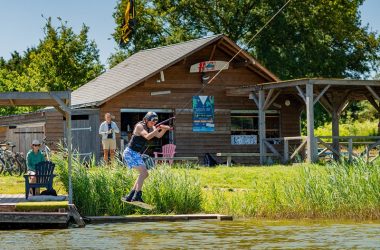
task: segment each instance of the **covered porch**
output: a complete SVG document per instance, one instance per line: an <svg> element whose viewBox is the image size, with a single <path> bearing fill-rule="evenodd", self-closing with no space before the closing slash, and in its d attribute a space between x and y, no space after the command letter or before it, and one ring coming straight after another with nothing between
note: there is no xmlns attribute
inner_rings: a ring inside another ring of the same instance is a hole
<svg viewBox="0 0 380 250"><path fill-rule="evenodd" d="M346 145L347 149L346 155L351 162L354 155L353 146L360 143L364 140L365 147L365 151L359 154L370 160L370 151L380 145L380 136L348 136L342 137L339 133L339 120L342 113L352 101L357 101L368 100L377 111L378 113L377 117L380 117L380 80L358 80L336 79L298 79L287 81L273 82L249 86L230 89L226 91L227 96L240 96L249 98L256 104L259 114L259 141L260 150L259 154L260 160L260 164L267 164L268 160L267 156L269 152L279 158L281 162L286 163L294 159L296 155L303 154L308 162L316 162L320 155L330 152L333 159L338 159L342 156L341 145ZM305 105L299 108L306 108L306 118L307 136L300 135L291 137L270 138L266 138L265 113L281 95L294 95ZM316 137L314 134L314 106L318 101L332 117L332 136ZM293 141L297 146L293 150L289 150L289 146ZM282 147L275 144L282 144Z"/></svg>
<svg viewBox="0 0 380 250"><path fill-rule="evenodd" d="M72 113L71 104L71 91L53 91L49 92L8 92L0 93L0 106L43 106L48 107L52 106L62 114L66 119L67 150L68 154L69 188L68 193L69 197L69 203L73 204L72 174L72 124L71 126L72 121L71 117Z"/></svg>

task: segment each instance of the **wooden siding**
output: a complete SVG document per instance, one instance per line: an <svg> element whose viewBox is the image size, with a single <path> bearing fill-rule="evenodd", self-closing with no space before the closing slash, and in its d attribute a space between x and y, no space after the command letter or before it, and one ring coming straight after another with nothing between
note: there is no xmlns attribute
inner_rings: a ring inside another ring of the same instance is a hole
<svg viewBox="0 0 380 250"><path fill-rule="evenodd" d="M13 141L16 145L15 151L19 151L23 152L28 149L32 139L37 139L42 140L46 135L46 144L53 150L57 150L57 144L63 142L65 135L65 121L62 114L55 110L49 110L27 114L3 117L0 118L0 131L0 140L6 140ZM73 141L73 147L76 148L81 147L80 153L86 153L93 152L98 157L100 153L100 149L93 146L101 143L98 135L99 119L99 114L98 110L74 110L72 115L78 115L85 114L89 115L89 121L73 120L72 123L72 128L85 127L91 127L91 131L72 131ZM21 128L9 129L8 125L24 126ZM33 124L42 124L42 127L37 127ZM27 123L28 127L25 127Z"/></svg>
<svg viewBox="0 0 380 250"><path fill-rule="evenodd" d="M99 126L99 110L74 110L73 115L88 115L88 119L72 119L72 142L74 153L74 155L79 153L82 160L83 159L88 159L93 156L89 154L94 154L98 160L100 156L100 146L101 140L98 132ZM66 123L63 123L63 128L66 133Z"/></svg>
<svg viewBox="0 0 380 250"><path fill-rule="evenodd" d="M46 112L46 119L45 130L46 142L49 147L53 150L57 150L57 147L58 143L62 142L64 138L64 119L62 114L57 111L53 110L55 111Z"/></svg>
<svg viewBox="0 0 380 250"><path fill-rule="evenodd" d="M25 153L30 149L30 144L33 139L37 139L41 140L44 136L44 125L46 122L45 116L45 112L36 112L27 114L6 116L0 117L0 125L2 128L0 131L0 141L4 141L6 140L12 142L16 145L14 151L19 151ZM11 128L9 127L14 125L19 125L18 128Z"/></svg>

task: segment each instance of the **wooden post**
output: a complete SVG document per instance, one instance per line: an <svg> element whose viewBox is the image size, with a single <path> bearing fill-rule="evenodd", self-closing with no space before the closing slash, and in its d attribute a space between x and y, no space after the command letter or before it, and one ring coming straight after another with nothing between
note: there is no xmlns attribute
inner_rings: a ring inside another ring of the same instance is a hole
<svg viewBox="0 0 380 250"><path fill-rule="evenodd" d="M66 111L66 120L67 140L68 160L68 165L69 191L69 204L73 204L73 198L72 179L72 139L71 126L72 128L71 119L71 93L69 93L68 104L67 104L69 108L69 112Z"/></svg>
<svg viewBox="0 0 380 250"><path fill-rule="evenodd" d="M286 139L284 139L284 151L283 155L284 153L283 161L284 163L288 163L289 159L289 141Z"/></svg>
<svg viewBox="0 0 380 250"><path fill-rule="evenodd" d="M332 134L333 138L332 141L333 141L332 146L336 152L338 152L339 154L335 154L334 152L333 156L335 160L339 160L340 156L340 149L339 140L337 137L339 136L339 116L335 102L333 102L332 122Z"/></svg>
<svg viewBox="0 0 380 250"><path fill-rule="evenodd" d="M232 163L231 165L232 160L232 157L231 156L227 156L227 166L230 167L231 167Z"/></svg>
<svg viewBox="0 0 380 250"><path fill-rule="evenodd" d="M260 164L262 164L262 165L266 163L266 147L264 141L266 137L265 132L266 134L265 115L264 105L265 101L265 90L259 90L259 136L260 156Z"/></svg>
<svg viewBox="0 0 380 250"><path fill-rule="evenodd" d="M318 156L317 151L315 147L314 128L314 111L313 90L313 85L314 84L309 81L306 85L306 105L307 127L307 162L311 163L316 161Z"/></svg>
<svg viewBox="0 0 380 250"><path fill-rule="evenodd" d="M73 217L74 221L76 222L77 226L81 228L85 227L85 223L83 219L76 208L74 204L69 204L69 208L70 216Z"/></svg>
<svg viewBox="0 0 380 250"><path fill-rule="evenodd" d="M354 139L350 138L348 140L348 155L349 159L348 159L350 163L352 163L353 149L353 140Z"/></svg>

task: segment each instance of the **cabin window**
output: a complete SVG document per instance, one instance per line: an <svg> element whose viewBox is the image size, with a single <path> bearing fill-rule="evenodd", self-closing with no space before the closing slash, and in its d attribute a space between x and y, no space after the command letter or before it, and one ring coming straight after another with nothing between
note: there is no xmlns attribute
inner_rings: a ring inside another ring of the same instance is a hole
<svg viewBox="0 0 380 250"><path fill-rule="evenodd" d="M258 132L259 121L257 109L250 111L231 111L231 145L241 145L258 144L259 139ZM278 111L273 110L271 111L266 111L266 138L278 138L280 135L280 117Z"/></svg>

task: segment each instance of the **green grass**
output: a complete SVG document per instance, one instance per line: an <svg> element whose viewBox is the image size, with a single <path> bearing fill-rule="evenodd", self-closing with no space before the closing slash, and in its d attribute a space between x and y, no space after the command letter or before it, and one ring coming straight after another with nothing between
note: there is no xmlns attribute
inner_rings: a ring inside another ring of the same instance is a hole
<svg viewBox="0 0 380 250"><path fill-rule="evenodd" d="M0 175L0 194L24 194L25 192L25 180L23 176L6 176ZM60 182L58 178L54 179L53 187L57 192L58 194L63 195L67 193L61 182Z"/></svg>
<svg viewBox="0 0 380 250"><path fill-rule="evenodd" d="M6 176L0 175L0 194L20 194L25 193L25 182L23 177L15 176Z"/></svg>
<svg viewBox="0 0 380 250"><path fill-rule="evenodd" d="M363 121L354 121L346 123L340 123L339 126L339 135L342 136L377 136L378 121L373 121L365 120ZM315 136L331 136L332 134L332 126L331 122L329 123L324 124L326 125L320 127L315 130Z"/></svg>
<svg viewBox="0 0 380 250"><path fill-rule="evenodd" d="M25 202L17 203L16 206L16 211L24 212L33 211L37 211L52 212L56 211L60 208L63 208L68 209L68 201L51 201L47 202Z"/></svg>
<svg viewBox="0 0 380 250"><path fill-rule="evenodd" d="M358 161L353 164L341 163L334 163L330 165L317 165L305 164L289 167L279 166L259 168L216 168L214 172L219 172L219 180L215 182L213 174L208 169L205 175L202 168L198 174L192 169L194 175L199 175L203 184L207 183L207 188L203 192L204 202L202 206L202 210L209 213L218 213L229 214L242 217L293 218L343 218L366 219L380 219L380 168L379 164L368 165L364 162ZM220 184L224 179L226 184Z"/></svg>
<svg viewBox="0 0 380 250"><path fill-rule="evenodd" d="M307 164L302 165L298 164L293 166L283 165L277 165L261 167L233 167L219 166L215 168L201 167L199 170L195 169L190 170L191 174L198 178L203 188L213 189L213 188L236 189L252 189L254 183L260 182L264 184L281 179L290 179L301 168Z"/></svg>
<svg viewBox="0 0 380 250"><path fill-rule="evenodd" d="M112 166L92 166L87 168L74 159L73 166L73 184L74 202L83 215L120 215L142 213L166 214L195 213L199 212L229 214L240 217L273 218L331 218L380 219L380 162L369 164L359 160L352 164L341 162L327 165L307 164L297 164L286 166L280 165L260 167L231 167L219 166L215 168L200 167L196 168L171 168L167 166L162 166L150 171L150 175L143 187L144 198L147 203L154 205L156 209L150 212L121 202L120 198L127 193L137 177L137 172L129 170L117 162ZM67 162L63 159L55 159L60 180L67 191ZM9 189L17 190L17 185L23 190L23 182L14 185L15 177L7 177L1 192L9 193ZM4 176L0 180L4 182Z"/></svg>
<svg viewBox="0 0 380 250"><path fill-rule="evenodd" d="M116 162L111 166L96 166L86 167L76 160L74 160L72 165L73 171L72 179L73 189L73 200L80 212L86 215L121 215L137 213L151 213L134 206L121 202L121 197L125 196L133 185L138 175L136 171L132 171L128 169L120 163ZM149 172L149 179L145 183L143 189L145 203L146 202L155 206L153 213L161 213L165 214L172 213L193 213L201 211L202 192L200 183L184 169L177 169L174 171L168 167L160 167ZM67 190L68 184L68 179L67 162L58 155L55 159L56 167L60 179Z"/></svg>

